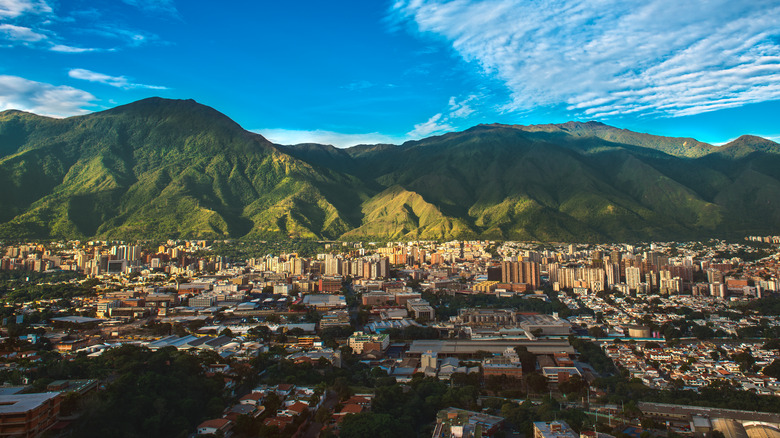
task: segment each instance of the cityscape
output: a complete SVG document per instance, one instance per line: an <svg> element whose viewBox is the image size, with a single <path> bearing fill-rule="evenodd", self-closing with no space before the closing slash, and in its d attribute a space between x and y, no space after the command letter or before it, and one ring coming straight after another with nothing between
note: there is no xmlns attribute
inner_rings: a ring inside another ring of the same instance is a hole
<svg viewBox="0 0 780 438"><path fill-rule="evenodd" d="M780 438L780 32L780 0L391 0L328 2L307 0L222 2L199 0L0 0L0 370L0 438Z"/></svg>
<svg viewBox="0 0 780 438"><path fill-rule="evenodd" d="M780 320L777 315L780 259L780 236L749 236L740 241L662 242L627 244L578 244L504 241L298 242L305 251L294 251L295 241L276 254L260 252L285 244L171 239L156 245L150 242L68 241L5 245L0 270L4 293L2 399L25 411L2 413L2 430L7 436L66 433L84 437L109 426L96 416L131 407L111 397L144 398L147 391L161 391L151 404L137 407L145 418L179 395L156 387L115 388L123 379L150 378L141 369L106 368L117 361L187 362L195 386L211 396L192 412L169 412L181 416L173 425L155 424L155 429L193 436L361 436L374 427L385 428L397 436L420 434L435 436L575 436L579 434L663 436L719 433L770 434L780 414L774 412L780 390ZM145 429L133 420L122 427ZM712 393L735 395L712 399ZM188 422L189 430L173 429Z"/></svg>

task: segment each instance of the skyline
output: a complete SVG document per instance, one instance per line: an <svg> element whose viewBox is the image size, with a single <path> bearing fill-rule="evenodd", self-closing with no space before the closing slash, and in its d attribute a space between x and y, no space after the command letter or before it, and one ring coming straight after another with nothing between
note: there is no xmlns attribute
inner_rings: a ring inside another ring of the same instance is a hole
<svg viewBox="0 0 780 438"><path fill-rule="evenodd" d="M361 143L396 143L468 128L481 123L533 124L596 120L610 125L658 135L688 137L719 145L748 133L779 141L780 130L773 115L780 111L780 12L780 1L694 3L681 6L666 0L655 0L631 5L615 1L556 1L528 4L514 0L472 1L401 0L393 2L349 2L336 7L315 2L288 4L244 4L219 10L199 1L129 0L107 4L80 0L63 4L42 0L0 0L0 50L7 62L0 66L0 110L18 109L59 117L98 111L152 96L194 100L218 109L245 127L283 145L307 141L346 146Z"/></svg>

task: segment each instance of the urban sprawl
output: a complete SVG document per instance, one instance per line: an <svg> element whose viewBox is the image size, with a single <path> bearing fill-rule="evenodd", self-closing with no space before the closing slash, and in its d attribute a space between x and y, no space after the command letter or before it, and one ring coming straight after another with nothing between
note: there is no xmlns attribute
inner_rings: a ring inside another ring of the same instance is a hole
<svg viewBox="0 0 780 438"><path fill-rule="evenodd" d="M246 246L246 242L173 240L161 243L91 242L34 242L1 245L0 286L3 293L0 406L0 436L77 436L80 422L92 421L90 400L101 400L123 379L117 368L96 372L83 364L136 355L197 358L197 376L218 383L216 399L186 433L190 436L248 437L255 436L360 436L380 429L395 436L472 437L532 436L536 438L709 436L731 438L780 438L780 312L780 236L750 236L740 241L662 242L635 244L589 244L477 241L425 242L315 242L315 251L227 257L217 249Z"/></svg>

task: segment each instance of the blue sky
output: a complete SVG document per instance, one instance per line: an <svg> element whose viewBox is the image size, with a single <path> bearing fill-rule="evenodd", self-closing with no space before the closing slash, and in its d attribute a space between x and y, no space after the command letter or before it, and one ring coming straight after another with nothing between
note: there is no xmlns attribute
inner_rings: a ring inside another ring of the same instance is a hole
<svg viewBox="0 0 780 438"><path fill-rule="evenodd" d="M668 136L689 136L718 145L747 133L780 140L780 0L724 1L626 0L522 0L268 1L207 2L198 0L0 0L0 110L14 108L60 117L97 111L151 96L195 99L228 115L244 127L284 144L312 141L347 146L360 143L401 142L486 123L529 124L595 120L626 129Z"/></svg>

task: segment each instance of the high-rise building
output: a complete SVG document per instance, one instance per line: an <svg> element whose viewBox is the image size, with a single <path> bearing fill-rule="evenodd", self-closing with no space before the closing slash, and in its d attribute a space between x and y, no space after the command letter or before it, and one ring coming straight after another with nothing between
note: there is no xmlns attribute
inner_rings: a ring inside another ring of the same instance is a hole
<svg viewBox="0 0 780 438"><path fill-rule="evenodd" d="M620 283L620 272L619 263L609 263L605 265L605 271L607 279L607 287L612 288L616 284Z"/></svg>
<svg viewBox="0 0 780 438"><path fill-rule="evenodd" d="M641 269L637 267L626 267L626 282L629 288L633 290L637 289L639 284L642 282L641 277Z"/></svg>
<svg viewBox="0 0 780 438"><path fill-rule="evenodd" d="M540 268L539 263L528 261L519 262L515 261L503 261L501 264L501 279L502 283L526 283L537 289L541 285L540 274Z"/></svg>

